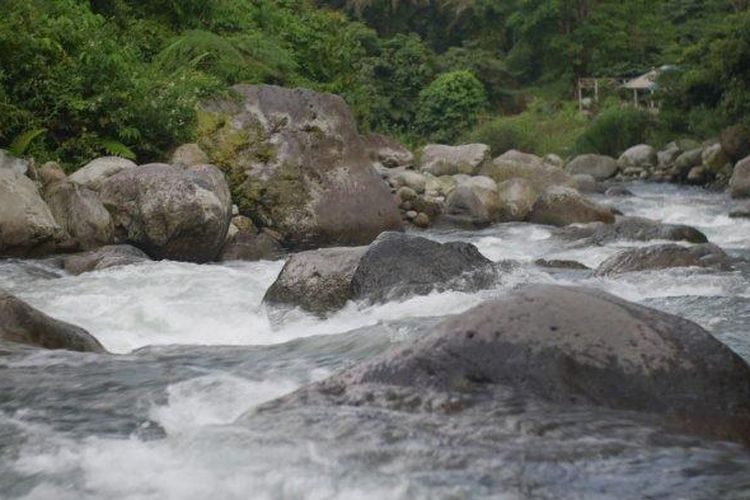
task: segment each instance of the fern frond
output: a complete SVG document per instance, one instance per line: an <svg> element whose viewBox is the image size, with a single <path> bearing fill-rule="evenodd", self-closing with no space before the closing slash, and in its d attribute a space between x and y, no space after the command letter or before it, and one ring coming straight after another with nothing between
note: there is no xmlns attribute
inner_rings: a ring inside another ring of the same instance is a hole
<svg viewBox="0 0 750 500"><path fill-rule="evenodd" d="M136 160L136 155L130 148L118 141L109 139L104 139L99 141L99 146L108 154L113 156L117 156L131 160Z"/></svg>
<svg viewBox="0 0 750 500"><path fill-rule="evenodd" d="M24 132L15 137L8 148L8 152L15 157L21 157L35 138L46 132L46 129L32 129Z"/></svg>

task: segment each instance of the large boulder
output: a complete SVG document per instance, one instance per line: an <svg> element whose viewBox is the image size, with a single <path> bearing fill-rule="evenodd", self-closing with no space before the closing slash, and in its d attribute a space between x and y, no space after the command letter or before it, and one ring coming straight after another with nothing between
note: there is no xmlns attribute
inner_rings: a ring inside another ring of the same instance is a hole
<svg viewBox="0 0 750 500"><path fill-rule="evenodd" d="M618 163L615 159L608 156L593 154L585 154L576 157L567 165L565 169L569 174L574 175L580 174L585 175L589 175L598 181L605 180L615 176L619 169Z"/></svg>
<svg viewBox="0 0 750 500"><path fill-rule="evenodd" d="M658 162L657 152L652 146L641 144L632 147L623 152L618 161L620 168L624 170L628 168L640 168L648 171L657 166Z"/></svg>
<svg viewBox="0 0 750 500"><path fill-rule="evenodd" d="M106 352L97 340L82 328L49 317L18 298L0 289L0 340L26 344L47 349L60 349L85 352Z"/></svg>
<svg viewBox="0 0 750 500"><path fill-rule="evenodd" d="M673 163L672 172L672 179L675 181L685 181L692 169L701 165L702 161L703 148L699 147L684 152L679 155Z"/></svg>
<svg viewBox="0 0 750 500"><path fill-rule="evenodd" d="M530 213L538 196L536 191L528 180L521 178L512 178L497 185L498 200L497 221L502 222L522 221L526 220Z"/></svg>
<svg viewBox="0 0 750 500"><path fill-rule="evenodd" d="M368 244L383 230L402 230L402 223L394 197L373 167L348 106L341 97L300 89L290 89L266 85L239 85L232 88L237 96L203 104L200 144L211 160L227 174L233 198L242 215L249 216L260 227L269 227L282 235L286 246L302 249L324 246Z"/></svg>
<svg viewBox="0 0 750 500"><path fill-rule="evenodd" d="M585 198L576 190L563 187L553 187L548 189L537 198L531 210L529 221L535 223L556 226L565 226L570 224L596 222L615 223L615 217L610 208L600 205Z"/></svg>
<svg viewBox="0 0 750 500"><path fill-rule="evenodd" d="M729 184L730 193L732 198L746 198L750 197L750 155L736 164L731 178Z"/></svg>
<svg viewBox="0 0 750 500"><path fill-rule="evenodd" d="M430 144L423 148L420 158L420 170L436 176L463 174L476 175L490 159L490 147L483 144L472 144L453 146Z"/></svg>
<svg viewBox="0 0 750 500"><path fill-rule="evenodd" d="M511 150L498 157L480 171L481 175L487 176L499 183L515 178L522 178L529 182L536 191L541 192L552 186L559 186L576 187L575 180L560 168L546 164L537 156Z"/></svg>
<svg viewBox="0 0 750 500"><path fill-rule="evenodd" d="M280 236L272 231L265 228L258 231L250 219L240 215L232 218L228 235L219 257L219 261L244 261L275 260L282 257L285 253L280 241Z"/></svg>
<svg viewBox="0 0 750 500"><path fill-rule="evenodd" d="M310 312L321 315L339 309L349 300L362 300L370 302L380 302L412 295L423 295L435 291L452 290L473 291L491 286L497 277L495 265L479 253L475 246L462 242L440 243L420 237L394 232L382 233L369 247L319 249L296 254L290 257L277 279L267 291L264 302L271 305L298 306Z"/></svg>
<svg viewBox="0 0 750 500"><path fill-rule="evenodd" d="M55 219L40 195L34 182L14 168L0 168L0 256L15 256L19 257L38 256L54 252L61 249L69 239L64 230Z"/></svg>
<svg viewBox="0 0 750 500"><path fill-rule="evenodd" d="M585 244L602 245L622 240L644 241L657 240L682 241L699 244L708 242L707 237L697 229L686 225L667 224L640 217L620 217L612 224L594 223L578 226L572 226L556 230L556 235L569 240L582 240Z"/></svg>
<svg viewBox="0 0 750 500"><path fill-rule="evenodd" d="M113 243L114 231L110 215L94 191L67 180L61 180L48 186L45 191L44 198L54 218L78 244L81 249L86 250Z"/></svg>
<svg viewBox="0 0 750 500"><path fill-rule="evenodd" d="M390 137L378 134L369 134L363 137L366 147L372 160L378 162L387 168L410 167L414 166L414 155L397 141Z"/></svg>
<svg viewBox="0 0 750 500"><path fill-rule="evenodd" d="M403 347L385 353L275 402L270 408L317 399L333 404L387 406L405 411L421 409L454 413L496 397L509 398L508 389L520 400L538 398L563 405L591 405L657 414L686 431L750 443L750 367L734 352L696 324L676 316L623 300L595 289L531 284L457 315L436 326L431 333Z"/></svg>
<svg viewBox="0 0 750 500"><path fill-rule="evenodd" d="M629 272L655 270L679 267L697 267L712 268L720 270L731 270L731 258L717 246L709 243L688 247L672 244L664 244L645 247L628 249L618 253L605 260L597 269L595 275L602 276L618 274Z"/></svg>
<svg viewBox="0 0 750 500"><path fill-rule="evenodd" d="M743 125L736 125L723 130L720 136L720 142L723 149L732 161L736 162L750 155L750 129Z"/></svg>
<svg viewBox="0 0 750 500"><path fill-rule="evenodd" d="M412 170L404 170L406 169L394 171L388 178L389 182L394 189L398 189L402 187L408 187L418 193L424 193L426 189L426 176Z"/></svg>
<svg viewBox="0 0 750 500"><path fill-rule="evenodd" d="M70 180L93 190L98 191L103 183L106 179L123 171L137 166L134 162L120 157L102 157L92 161L69 176Z"/></svg>
<svg viewBox="0 0 750 500"><path fill-rule="evenodd" d="M498 202L498 187L493 179L482 176L476 176L458 179L456 187L451 191L446 200L446 214L453 216L463 216L479 222L491 222L497 219L499 207Z"/></svg>
<svg viewBox="0 0 750 500"><path fill-rule="evenodd" d="M108 245L82 253L69 255L62 258L62 264L64 269L69 273L75 275L79 275L86 272L98 271L115 267L119 267L148 262L151 260L144 252L130 245Z"/></svg>
<svg viewBox="0 0 750 500"><path fill-rule="evenodd" d="M231 215L231 202L228 189L221 174L215 167L205 166L195 169L184 169L164 164L150 164L134 169L127 169L105 180L100 191L101 200L111 214L115 229L116 243L129 243L141 249L153 258L201 262L212 261L217 257L225 241Z"/></svg>

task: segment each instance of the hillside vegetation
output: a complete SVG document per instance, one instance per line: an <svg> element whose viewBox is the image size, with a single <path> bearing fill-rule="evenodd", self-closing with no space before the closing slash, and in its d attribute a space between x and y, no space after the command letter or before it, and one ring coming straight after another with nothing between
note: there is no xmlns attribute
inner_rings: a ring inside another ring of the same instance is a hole
<svg viewBox="0 0 750 500"><path fill-rule="evenodd" d="M410 145L433 141L483 140L498 150L515 147L541 153L615 149L620 142L608 140L601 134L634 133L633 139L663 141L675 136L709 137L728 125L750 119L750 14L747 0L348 0L98 0L4 0L0 24L0 146L43 160L57 160L73 170L96 155L111 154L134 158L141 162L163 159L170 149L194 138L197 103L206 96L227 92L229 85L240 82L301 86L342 95L351 106L362 129L390 133ZM572 102L577 77L634 75L668 63L678 67L659 83L664 111L656 118L647 113L620 109L614 94L599 104L597 119L581 118Z"/></svg>

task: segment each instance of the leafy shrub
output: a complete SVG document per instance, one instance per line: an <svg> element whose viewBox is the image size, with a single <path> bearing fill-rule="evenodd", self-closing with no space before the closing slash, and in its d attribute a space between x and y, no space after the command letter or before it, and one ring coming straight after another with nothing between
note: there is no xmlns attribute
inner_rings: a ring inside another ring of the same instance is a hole
<svg viewBox="0 0 750 500"><path fill-rule="evenodd" d="M476 142L489 145L493 155L499 155L511 149L515 149L540 155L555 153L565 157L572 154L577 140L587 127L588 120L578 114L574 106L570 105L559 106L542 99L536 99L531 103L526 111L516 115L499 117L479 125L463 137L462 142Z"/></svg>
<svg viewBox="0 0 750 500"><path fill-rule="evenodd" d="M470 71L457 71L439 75L430 85L419 93L419 107L416 120L419 130L428 138L433 141L449 143L454 142L459 135L475 124L478 115L485 109L487 102L486 94L481 83Z"/></svg>
<svg viewBox="0 0 750 500"><path fill-rule="evenodd" d="M577 153L595 153L613 156L617 156L631 146L647 142L652 142L662 134L662 124L651 112L627 106L625 107L611 107L605 110L594 119L590 126L577 141L576 147Z"/></svg>

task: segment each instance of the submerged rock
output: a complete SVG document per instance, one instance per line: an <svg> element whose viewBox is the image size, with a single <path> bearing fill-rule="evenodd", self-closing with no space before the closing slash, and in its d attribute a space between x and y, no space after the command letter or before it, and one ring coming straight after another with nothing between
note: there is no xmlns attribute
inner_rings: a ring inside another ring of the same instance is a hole
<svg viewBox="0 0 750 500"><path fill-rule="evenodd" d="M127 169L107 179L102 185L100 196L102 201L111 214L115 229L116 242L132 244L146 252L151 258L199 262L212 261L217 257L224 243L231 215L231 202L228 189L220 172L214 167L204 166L186 170L165 164L151 164L132 169Z"/></svg>
<svg viewBox="0 0 750 500"><path fill-rule="evenodd" d="M540 267L556 269L586 270L590 269L589 267L579 262L571 260L567 260L553 259L549 260L545 259L538 259L534 261L534 264Z"/></svg>
<svg viewBox="0 0 750 500"><path fill-rule="evenodd" d="M60 349L85 352L106 352L97 340L82 328L52 318L37 310L18 298L0 289L0 340L22 343L47 349Z"/></svg>
<svg viewBox="0 0 750 500"><path fill-rule="evenodd" d="M530 214L529 221L535 223L556 226L563 226L578 223L585 223L598 221L606 223L615 223L615 217L611 209L593 202L583 197L574 189L562 187L553 187L544 192L535 202Z"/></svg>
<svg viewBox="0 0 750 500"><path fill-rule="evenodd" d="M82 273L146 262L151 260L144 252L130 245L108 245L83 253L67 256L62 259L63 268L68 272L74 275L78 275Z"/></svg>
<svg viewBox="0 0 750 500"><path fill-rule="evenodd" d="M380 302L412 295L421 295L444 290L475 291L490 286L495 282L497 274L494 264L479 253L475 245L459 242L441 244L425 238L393 232L385 232L368 247L319 249L292 255L287 262L276 280L267 291L264 302L274 305L298 306L316 314L324 314L340 308L349 300L365 300L371 302Z"/></svg>
<svg viewBox="0 0 750 500"><path fill-rule="evenodd" d="M586 243L600 245L621 240L648 241L655 240L686 241L692 243L705 243L709 241L703 233L692 227L684 225L667 224L640 217L620 217L612 224L594 223L585 225L566 227L555 231L556 235L569 240L586 240Z"/></svg>
<svg viewBox="0 0 750 500"><path fill-rule="evenodd" d="M750 368L740 357L699 326L687 320L624 300L594 289L531 284L498 299L487 301L438 325L431 334L272 403L271 408L315 399L332 404L385 406L406 412L421 409L455 412L479 402L488 402L498 390L512 388L519 398L537 397L563 405L593 405L659 414L687 431L750 443Z"/></svg>
<svg viewBox="0 0 750 500"><path fill-rule="evenodd" d="M348 106L341 97L300 89L290 89L267 85L238 85L232 88L239 98L220 99L204 104L205 123L199 143L213 162L226 173L234 199L242 215L249 216L258 226L270 228L281 234L287 248L306 249L324 246L368 244L384 230L401 230L403 226L395 199L373 166Z"/></svg>
<svg viewBox="0 0 750 500"><path fill-rule="evenodd" d="M731 258L718 246L711 244L704 244L688 247L681 246L674 244L663 244L646 247L627 249L608 258L595 270L595 275L600 276L619 274L628 272L652 270L680 267L709 267L721 270L731 270Z"/></svg>
<svg viewBox="0 0 750 500"><path fill-rule="evenodd" d="M69 236L55 219L39 193L34 182L14 168L0 168L0 256L32 257L49 254L69 246Z"/></svg>

